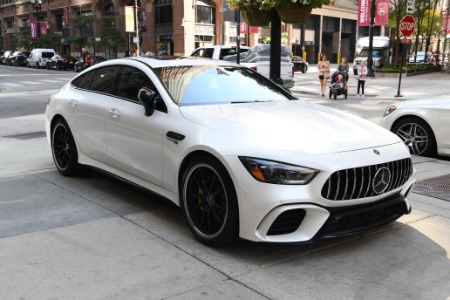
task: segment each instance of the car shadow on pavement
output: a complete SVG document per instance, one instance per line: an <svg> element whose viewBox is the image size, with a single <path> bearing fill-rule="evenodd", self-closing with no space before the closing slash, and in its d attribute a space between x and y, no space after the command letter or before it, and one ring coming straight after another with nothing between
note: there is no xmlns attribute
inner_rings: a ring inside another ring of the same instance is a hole
<svg viewBox="0 0 450 300"><path fill-rule="evenodd" d="M89 170L83 176L72 178L65 177L54 171L3 178L0 182L0 189L10 191L1 205L0 219L1 223L0 238L93 221L105 218L122 218L160 239L160 243L171 245L177 248L223 274L229 279L242 284L269 298L287 298L336 297L373 299L378 298L443 299L450 295L450 263L449 259L450 245L448 219L433 215L413 214L407 217L406 222L401 219L380 229L349 237L318 241L313 244L276 244L241 241L228 247L210 248L196 241L185 223L181 210L165 198L94 170Z"/></svg>

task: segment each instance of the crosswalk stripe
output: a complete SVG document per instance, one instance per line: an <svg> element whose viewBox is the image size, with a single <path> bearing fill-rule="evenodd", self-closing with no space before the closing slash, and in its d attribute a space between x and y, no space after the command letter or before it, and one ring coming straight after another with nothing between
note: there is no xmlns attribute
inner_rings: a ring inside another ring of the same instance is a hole
<svg viewBox="0 0 450 300"><path fill-rule="evenodd" d="M1 85L11 86L16 87L16 86L20 86L20 84L14 83L1 83Z"/></svg>

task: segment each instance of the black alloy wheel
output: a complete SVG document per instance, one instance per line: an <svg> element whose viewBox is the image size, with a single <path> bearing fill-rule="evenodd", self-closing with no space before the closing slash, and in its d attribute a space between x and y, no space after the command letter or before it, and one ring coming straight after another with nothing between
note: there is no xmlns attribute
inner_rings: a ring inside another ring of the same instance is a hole
<svg viewBox="0 0 450 300"><path fill-rule="evenodd" d="M422 156L432 157L436 156L437 147L435 137L433 131L427 123L421 119L414 117L407 117L399 121L393 126L392 131L402 139L405 144L409 149L411 154Z"/></svg>
<svg viewBox="0 0 450 300"><path fill-rule="evenodd" d="M230 244L238 239L239 229L239 217L236 193L231 179L226 170L221 163L214 159L209 157L201 157L193 160L187 167L184 173L181 188L181 203L185 217L190 229L198 240L203 243L210 246L214 246Z"/></svg>
<svg viewBox="0 0 450 300"><path fill-rule="evenodd" d="M52 154L54 162L59 172L66 176L72 176L78 174L81 168L78 162L78 157L77 150L74 139L70 130L67 124L64 120L60 119L54 125L52 130L51 141Z"/></svg>

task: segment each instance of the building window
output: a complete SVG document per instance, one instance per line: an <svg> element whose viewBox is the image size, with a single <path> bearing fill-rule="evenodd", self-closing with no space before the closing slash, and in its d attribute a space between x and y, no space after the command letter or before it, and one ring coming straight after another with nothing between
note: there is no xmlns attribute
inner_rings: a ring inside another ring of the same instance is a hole
<svg viewBox="0 0 450 300"><path fill-rule="evenodd" d="M215 22L215 5L213 1L211 0L197 0L196 3L196 23L205 24L214 24Z"/></svg>
<svg viewBox="0 0 450 300"><path fill-rule="evenodd" d="M7 28L15 28L15 20L13 19L9 20L7 20Z"/></svg>
<svg viewBox="0 0 450 300"><path fill-rule="evenodd" d="M168 24L173 23L173 15L172 0L158 0L155 5L155 24Z"/></svg>
<svg viewBox="0 0 450 300"><path fill-rule="evenodd" d="M62 31L64 28L64 16L63 14L59 14L57 15L56 16L56 31Z"/></svg>

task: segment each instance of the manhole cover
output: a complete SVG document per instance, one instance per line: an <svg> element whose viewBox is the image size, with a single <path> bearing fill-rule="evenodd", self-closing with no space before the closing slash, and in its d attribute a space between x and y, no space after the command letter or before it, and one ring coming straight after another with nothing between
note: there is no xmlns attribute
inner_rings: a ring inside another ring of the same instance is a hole
<svg viewBox="0 0 450 300"><path fill-rule="evenodd" d="M417 181L414 186L412 191L415 193L424 195L436 198L443 200L450 201L450 174L445 175L428 179Z"/></svg>
<svg viewBox="0 0 450 300"><path fill-rule="evenodd" d="M36 132L32 132L30 133L19 134L4 136L6 138L11 138L25 140L37 138L45 137L46 135L45 131L40 131Z"/></svg>

